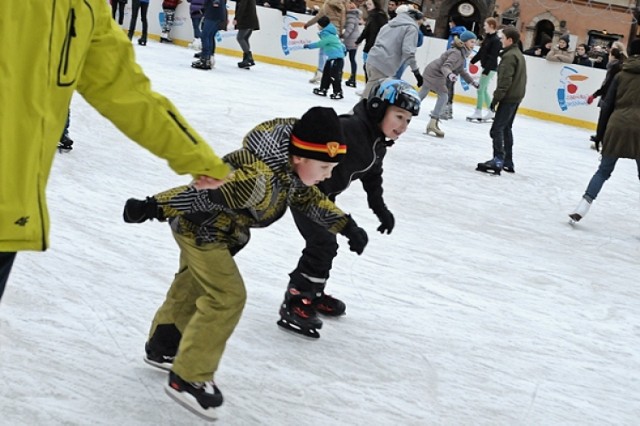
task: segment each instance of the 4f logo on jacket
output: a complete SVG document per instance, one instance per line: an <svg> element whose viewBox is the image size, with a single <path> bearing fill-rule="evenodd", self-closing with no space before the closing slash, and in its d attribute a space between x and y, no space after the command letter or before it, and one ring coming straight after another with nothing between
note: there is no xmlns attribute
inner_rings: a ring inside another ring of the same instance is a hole
<svg viewBox="0 0 640 426"><path fill-rule="evenodd" d="M24 217L21 217L13 223L19 226L25 226L27 223L29 219L29 217L28 216Z"/></svg>

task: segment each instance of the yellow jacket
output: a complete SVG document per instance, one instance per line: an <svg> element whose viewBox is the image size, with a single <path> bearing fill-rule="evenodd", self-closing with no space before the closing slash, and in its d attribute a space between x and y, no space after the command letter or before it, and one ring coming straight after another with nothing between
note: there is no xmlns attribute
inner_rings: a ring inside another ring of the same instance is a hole
<svg viewBox="0 0 640 426"><path fill-rule="evenodd" d="M62 1L14 0L3 3L0 15L0 253L27 250L43 250L47 249L49 223L45 195L45 189L58 142L63 131L72 94L76 90L95 108L129 137L156 155L167 160L171 169L180 174L206 175L221 179L227 175L228 168L209 146L187 123L170 101L151 90L149 81L135 61L131 43L112 19L106 0L66 0Z"/></svg>

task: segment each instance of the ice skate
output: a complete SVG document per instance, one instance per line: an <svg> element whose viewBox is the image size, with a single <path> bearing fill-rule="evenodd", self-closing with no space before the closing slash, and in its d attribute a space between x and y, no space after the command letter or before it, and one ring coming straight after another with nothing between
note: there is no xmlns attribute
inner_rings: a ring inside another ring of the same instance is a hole
<svg viewBox="0 0 640 426"><path fill-rule="evenodd" d="M154 350L148 342L145 345L145 355L143 359L146 363L152 366L166 371L170 371L173 365L173 362L175 357L175 353L171 355L162 354Z"/></svg>
<svg viewBox="0 0 640 426"><path fill-rule="evenodd" d="M192 62L192 68L194 68L204 70L211 70L212 68L212 64L211 60L207 59L202 59Z"/></svg>
<svg viewBox="0 0 640 426"><path fill-rule="evenodd" d="M338 299L330 295L323 293L319 298L314 300L313 303L314 307L318 313L327 316L335 317L344 315L346 312L346 307L345 303Z"/></svg>
<svg viewBox="0 0 640 426"><path fill-rule="evenodd" d="M340 92L332 93L330 96L331 99L337 100L342 99L344 98L343 93L341 90Z"/></svg>
<svg viewBox="0 0 640 426"><path fill-rule="evenodd" d="M250 69L250 67L254 65L254 62L252 61L251 52L247 52L243 53L243 59L242 61L237 63L238 67L241 68L246 69Z"/></svg>
<svg viewBox="0 0 640 426"><path fill-rule="evenodd" d="M478 171L491 174L498 176L500 175L504 164L502 160L496 157L495 158L482 163L478 163L476 169Z"/></svg>
<svg viewBox="0 0 640 426"><path fill-rule="evenodd" d="M491 111L488 111L483 118L483 122L490 122L494 121L495 116L495 112Z"/></svg>
<svg viewBox="0 0 640 426"><path fill-rule="evenodd" d="M142 46L146 46L147 42L147 40L142 38L139 38L138 40L138 44Z"/></svg>
<svg viewBox="0 0 640 426"><path fill-rule="evenodd" d="M431 118L429 123L425 131L425 132L428 136L432 132L436 137L443 138L445 134L444 133L439 127L438 123L439 119L433 118Z"/></svg>
<svg viewBox="0 0 640 426"><path fill-rule="evenodd" d="M314 75L309 81L309 83L316 84L320 83L320 82L322 78L322 72L318 71L316 71Z"/></svg>
<svg viewBox="0 0 640 426"><path fill-rule="evenodd" d="M320 96L327 96L327 89L318 88L314 88L313 91L314 94Z"/></svg>
<svg viewBox="0 0 640 426"><path fill-rule="evenodd" d="M578 205L573 213L569 214L570 224L575 224L581 220L588 212L590 208L591 204L593 200L589 198L589 197L585 195L581 199Z"/></svg>
<svg viewBox="0 0 640 426"><path fill-rule="evenodd" d="M163 43L173 43L173 41L168 32L162 32L160 38L160 42Z"/></svg>
<svg viewBox="0 0 640 426"><path fill-rule="evenodd" d="M173 372L170 372L168 382L164 389L166 393L180 404L194 413L208 420L215 420L217 417L214 408L223 404L223 396L219 389L212 380L204 382L188 382Z"/></svg>
<svg viewBox="0 0 640 426"><path fill-rule="evenodd" d="M515 172L515 170L514 165L512 161L505 161L503 165L503 169L502 170L508 173L510 173L514 174Z"/></svg>
<svg viewBox="0 0 640 426"><path fill-rule="evenodd" d="M279 313L281 318L276 324L284 329L303 336L315 339L319 338L320 336L317 330L322 328L322 321L318 318L314 307L310 299L299 296L291 296L289 290L282 304Z"/></svg>
<svg viewBox="0 0 640 426"><path fill-rule="evenodd" d="M483 119L482 111L479 109L475 109L474 113L469 116L465 117L467 121L476 123L480 123L484 122L484 117Z"/></svg>
<svg viewBox="0 0 640 426"><path fill-rule="evenodd" d="M190 48L197 51L201 51L202 50L202 46L201 39L199 38L194 38L194 39L189 45Z"/></svg>
<svg viewBox="0 0 640 426"><path fill-rule="evenodd" d="M445 108L441 114L439 118L442 120L448 120L453 118L452 111L452 104L447 104Z"/></svg>
<svg viewBox="0 0 640 426"><path fill-rule="evenodd" d="M57 147L59 152L62 153L66 153L70 152L73 148L73 140L70 139L69 135L65 133L59 142L58 147Z"/></svg>
<svg viewBox="0 0 640 426"><path fill-rule="evenodd" d="M346 86L355 88L356 86L356 82L354 77L352 77L344 82Z"/></svg>

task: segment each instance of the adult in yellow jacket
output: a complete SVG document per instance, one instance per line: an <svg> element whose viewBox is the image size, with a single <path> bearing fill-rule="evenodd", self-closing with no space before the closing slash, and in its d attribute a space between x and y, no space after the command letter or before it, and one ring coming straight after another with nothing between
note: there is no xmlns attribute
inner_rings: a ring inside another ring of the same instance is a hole
<svg viewBox="0 0 640 426"><path fill-rule="evenodd" d="M48 245L49 220L45 195L45 189L59 138L63 131L72 94L76 90L95 108L130 138L167 161L174 172L223 180L229 172L228 168L201 137L192 129L168 99L152 91L148 79L135 61L130 41L112 19L109 6L105 0L71 0L59 1L21 0L5 2L0 19L0 214L0 293L1 297L17 251L28 250L45 250ZM16 17L29 16L29 25Z"/></svg>

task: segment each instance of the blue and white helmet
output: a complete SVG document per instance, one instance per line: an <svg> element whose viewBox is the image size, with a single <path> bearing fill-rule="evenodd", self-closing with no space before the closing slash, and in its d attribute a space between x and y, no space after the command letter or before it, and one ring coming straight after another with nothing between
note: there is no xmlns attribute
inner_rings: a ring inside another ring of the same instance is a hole
<svg viewBox="0 0 640 426"><path fill-rule="evenodd" d="M378 121L382 119L389 105L393 105L409 112L414 116L419 115L421 100L416 90L408 83L402 80L389 78L382 81L373 88L367 102L367 107L370 113L376 117Z"/></svg>

